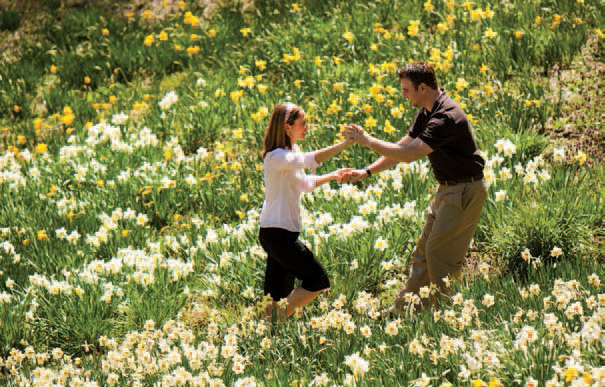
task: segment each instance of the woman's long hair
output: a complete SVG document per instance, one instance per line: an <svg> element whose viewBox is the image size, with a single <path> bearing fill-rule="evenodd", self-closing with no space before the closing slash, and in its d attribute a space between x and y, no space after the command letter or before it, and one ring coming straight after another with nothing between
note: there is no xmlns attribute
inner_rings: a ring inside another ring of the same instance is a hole
<svg viewBox="0 0 605 387"><path fill-rule="evenodd" d="M264 159L267 153L278 148L291 148L292 144L290 138L286 133L285 128L285 123L286 123L292 126L303 110L297 105L290 103L281 103L275 107L271 117L269 125L264 138L264 149L261 154ZM287 113L287 122L285 122Z"/></svg>

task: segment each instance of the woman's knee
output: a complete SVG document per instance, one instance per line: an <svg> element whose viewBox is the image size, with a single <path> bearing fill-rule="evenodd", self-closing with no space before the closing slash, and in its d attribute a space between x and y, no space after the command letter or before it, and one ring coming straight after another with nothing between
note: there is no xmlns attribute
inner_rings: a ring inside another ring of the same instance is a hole
<svg viewBox="0 0 605 387"><path fill-rule="evenodd" d="M308 291L317 292L331 288L330 287L330 281L327 272L324 270L313 273L311 273L303 278L302 282L301 287Z"/></svg>

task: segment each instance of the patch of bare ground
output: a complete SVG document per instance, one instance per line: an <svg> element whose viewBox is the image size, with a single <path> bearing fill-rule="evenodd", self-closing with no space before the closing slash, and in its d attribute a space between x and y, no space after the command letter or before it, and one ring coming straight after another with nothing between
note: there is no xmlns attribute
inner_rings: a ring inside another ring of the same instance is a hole
<svg viewBox="0 0 605 387"><path fill-rule="evenodd" d="M561 104L558 116L551 117L546 124L547 133L556 144L567 147L569 151L575 153L582 151L587 154L589 165L593 163L602 163L605 159L605 136L603 132L603 124L605 120L605 66L602 49L600 53L598 41L595 37L591 37L569 69L564 70L554 69L550 72L551 100Z"/></svg>

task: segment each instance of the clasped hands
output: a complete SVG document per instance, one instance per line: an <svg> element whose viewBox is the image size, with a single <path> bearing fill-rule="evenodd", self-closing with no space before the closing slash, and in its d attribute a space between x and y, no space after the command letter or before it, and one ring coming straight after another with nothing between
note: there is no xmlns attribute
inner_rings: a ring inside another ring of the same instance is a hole
<svg viewBox="0 0 605 387"><path fill-rule="evenodd" d="M334 171L335 177L339 184L348 183L352 183L363 179L368 176L366 170L362 169L342 168L342 169ZM346 125L344 130L340 133L345 139L358 144L364 145L369 137L367 135L361 126L354 124Z"/></svg>

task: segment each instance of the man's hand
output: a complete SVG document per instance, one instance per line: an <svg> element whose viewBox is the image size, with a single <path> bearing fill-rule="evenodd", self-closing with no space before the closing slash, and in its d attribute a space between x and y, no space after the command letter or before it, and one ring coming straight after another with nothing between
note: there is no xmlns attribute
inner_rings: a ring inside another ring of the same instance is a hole
<svg viewBox="0 0 605 387"><path fill-rule="evenodd" d="M352 169L348 168L346 169L342 169L341 180L340 178L339 183L352 183L363 179L368 176L366 171L362 169Z"/></svg>
<svg viewBox="0 0 605 387"><path fill-rule="evenodd" d="M366 145L371 137L365 133L364 129L360 126L355 124L352 124L345 126L345 130L341 133L343 137L353 140L356 143L362 145Z"/></svg>

